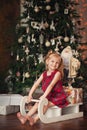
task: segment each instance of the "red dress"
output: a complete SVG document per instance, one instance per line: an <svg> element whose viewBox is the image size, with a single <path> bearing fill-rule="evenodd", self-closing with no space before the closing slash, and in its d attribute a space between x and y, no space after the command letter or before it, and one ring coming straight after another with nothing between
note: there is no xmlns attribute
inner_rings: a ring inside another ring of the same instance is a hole
<svg viewBox="0 0 87 130"><path fill-rule="evenodd" d="M68 105L69 103L68 104L66 93L65 93L62 85L62 81L60 80L58 80L58 81L53 88L46 98L50 101L57 106L62 108ZM45 93L45 91L46 89L54 77L55 75L58 71L59 70L55 70L55 71L50 74L52 75L47 76L47 71L44 71L43 74L42 89Z"/></svg>

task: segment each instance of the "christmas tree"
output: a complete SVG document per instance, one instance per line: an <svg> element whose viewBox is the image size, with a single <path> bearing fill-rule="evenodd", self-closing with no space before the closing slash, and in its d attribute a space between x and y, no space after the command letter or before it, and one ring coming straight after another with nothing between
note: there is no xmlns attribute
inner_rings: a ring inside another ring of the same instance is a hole
<svg viewBox="0 0 87 130"><path fill-rule="evenodd" d="M14 44L11 48L11 52L12 62L11 66L9 70L9 76L7 76L6 81L10 87L11 89L12 87L13 92L18 93L22 92L24 88L28 87L32 87L32 86L35 81L45 68L44 63L44 57L47 53L51 49L61 54L61 53L68 45L70 49L71 48L74 58L75 57L80 60L78 49L78 47L81 42L81 35L80 35L82 28L80 27L81 23L79 19L80 17L76 9L78 4L75 0L26 0L22 3L23 9L23 13L22 11L16 27L16 40ZM81 70L74 78L74 84L76 84L76 81L81 81ZM70 79L73 77L69 77Z"/></svg>

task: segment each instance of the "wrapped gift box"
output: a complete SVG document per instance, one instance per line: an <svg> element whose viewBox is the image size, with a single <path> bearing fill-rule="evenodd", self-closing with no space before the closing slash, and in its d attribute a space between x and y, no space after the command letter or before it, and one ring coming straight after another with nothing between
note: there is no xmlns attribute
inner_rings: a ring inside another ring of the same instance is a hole
<svg viewBox="0 0 87 130"><path fill-rule="evenodd" d="M22 97L22 96L18 94L0 94L0 115L6 115L20 111L19 110L20 101Z"/></svg>
<svg viewBox="0 0 87 130"><path fill-rule="evenodd" d="M19 111L19 106L8 106L10 105L7 106L3 105L2 107L0 104L0 115L7 115L13 113L15 113Z"/></svg>
<svg viewBox="0 0 87 130"><path fill-rule="evenodd" d="M68 87L64 87L64 89L67 95L67 100L68 98L69 103L73 104L78 103L82 103L83 101L83 92L82 88L78 88Z"/></svg>

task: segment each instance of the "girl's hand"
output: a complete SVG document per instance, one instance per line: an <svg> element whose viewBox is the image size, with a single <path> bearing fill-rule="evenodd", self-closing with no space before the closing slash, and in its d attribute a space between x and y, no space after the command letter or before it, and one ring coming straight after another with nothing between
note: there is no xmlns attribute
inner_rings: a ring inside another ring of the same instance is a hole
<svg viewBox="0 0 87 130"><path fill-rule="evenodd" d="M45 96L43 95L39 98L40 100L45 98Z"/></svg>
<svg viewBox="0 0 87 130"><path fill-rule="evenodd" d="M33 97L29 95L27 98L27 102L32 102L30 101L34 98Z"/></svg>

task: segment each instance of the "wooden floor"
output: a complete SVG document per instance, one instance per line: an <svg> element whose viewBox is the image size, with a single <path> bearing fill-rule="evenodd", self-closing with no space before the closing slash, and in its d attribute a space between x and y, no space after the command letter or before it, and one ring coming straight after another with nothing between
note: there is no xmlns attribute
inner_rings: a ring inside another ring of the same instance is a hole
<svg viewBox="0 0 87 130"><path fill-rule="evenodd" d="M31 127L28 122L24 125L21 125L21 124L18 119L17 120L16 114L12 114L10 115L4 116L0 116L0 130L87 130L87 117L84 116L83 118L74 119L60 122L49 124L44 124L40 121L38 121L35 125Z"/></svg>

